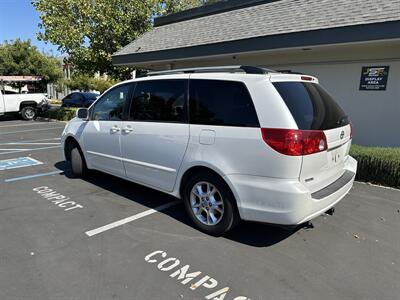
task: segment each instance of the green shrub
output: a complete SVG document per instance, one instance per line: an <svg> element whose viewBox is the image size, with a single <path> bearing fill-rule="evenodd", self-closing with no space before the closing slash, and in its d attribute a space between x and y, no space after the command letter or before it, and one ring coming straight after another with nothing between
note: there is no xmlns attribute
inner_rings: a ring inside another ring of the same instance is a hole
<svg viewBox="0 0 400 300"><path fill-rule="evenodd" d="M352 145L350 153L358 162L358 167L356 179L398 188L400 188L400 148L365 147L357 145Z"/></svg>
<svg viewBox="0 0 400 300"><path fill-rule="evenodd" d="M98 91L102 93L109 88L119 82L110 78L95 78L90 75L77 73L73 75L71 79L65 80L61 84L68 86L70 90L91 91Z"/></svg>
<svg viewBox="0 0 400 300"><path fill-rule="evenodd" d="M59 120L62 121L68 121L75 117L76 115L77 108L54 108L56 109L52 109L48 110L41 115L42 117Z"/></svg>

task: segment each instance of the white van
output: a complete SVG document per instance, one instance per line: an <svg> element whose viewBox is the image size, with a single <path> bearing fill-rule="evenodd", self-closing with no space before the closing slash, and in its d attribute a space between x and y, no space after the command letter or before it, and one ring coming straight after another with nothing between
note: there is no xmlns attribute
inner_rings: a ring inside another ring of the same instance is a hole
<svg viewBox="0 0 400 300"><path fill-rule="evenodd" d="M358 163L349 155L353 129L348 118L340 107L320 85L315 77L295 74L283 74L262 68L246 66L221 67L173 70L165 72L151 73L145 77L120 83L106 91L89 109L79 109L77 117L68 123L62 135L63 150L67 161L71 162L73 175L82 177L87 169L96 169L161 191L183 199L188 215L198 228L212 235L220 235L231 229L240 219L286 225L300 224L318 216L336 205L352 188Z"/></svg>

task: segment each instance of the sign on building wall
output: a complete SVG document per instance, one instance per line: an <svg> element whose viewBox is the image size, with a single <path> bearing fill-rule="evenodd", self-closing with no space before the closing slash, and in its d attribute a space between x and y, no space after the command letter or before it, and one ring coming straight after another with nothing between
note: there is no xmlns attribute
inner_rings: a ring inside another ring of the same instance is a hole
<svg viewBox="0 0 400 300"><path fill-rule="evenodd" d="M362 67L361 79L360 84L359 90L378 91L382 91L386 90L386 87L388 78L389 70L389 66L372 66L368 67Z"/></svg>

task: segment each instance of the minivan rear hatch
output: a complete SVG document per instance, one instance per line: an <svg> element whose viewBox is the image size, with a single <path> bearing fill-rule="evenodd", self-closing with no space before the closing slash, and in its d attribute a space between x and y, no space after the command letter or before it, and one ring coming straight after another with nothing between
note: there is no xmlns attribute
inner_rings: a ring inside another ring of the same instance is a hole
<svg viewBox="0 0 400 300"><path fill-rule="evenodd" d="M335 101L319 84L312 80L312 77L304 77L306 80L294 81L280 81L272 82L274 86L281 96L298 126L299 130L312 130L323 131L326 137L327 145L327 150L307 155L303 155L303 160L300 175L300 181L309 188L311 192L317 191L327 186L335 181L343 175L345 171L344 166L348 155L351 142L351 127L349 119L342 109Z"/></svg>

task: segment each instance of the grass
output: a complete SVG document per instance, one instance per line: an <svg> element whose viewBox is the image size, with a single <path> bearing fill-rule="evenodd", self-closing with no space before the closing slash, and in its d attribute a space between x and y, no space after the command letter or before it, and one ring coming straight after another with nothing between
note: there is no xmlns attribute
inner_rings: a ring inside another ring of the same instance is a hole
<svg viewBox="0 0 400 300"><path fill-rule="evenodd" d="M370 182L396 188L400 188L400 148L376 147L367 147L356 145L352 145L350 153L358 162L358 167L356 179L358 180Z"/></svg>

